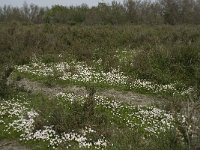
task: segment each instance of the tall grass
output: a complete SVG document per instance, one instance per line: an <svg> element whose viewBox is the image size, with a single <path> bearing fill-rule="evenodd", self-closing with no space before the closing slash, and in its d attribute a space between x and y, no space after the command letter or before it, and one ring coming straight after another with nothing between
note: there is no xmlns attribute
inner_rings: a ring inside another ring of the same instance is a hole
<svg viewBox="0 0 200 150"><path fill-rule="evenodd" d="M29 62L30 57L34 54L43 58L46 63L58 61L69 61L75 59L78 61L84 61L92 65L94 60L96 61L100 60L104 70L108 71L112 68L120 68L124 73L132 76L133 78L138 77L154 81L160 83L168 83L176 81L186 82L190 85L194 85L196 81L196 73L199 68L199 64L200 56L199 52L200 44L200 26L165 26L133 26L129 25L119 26L68 26L56 24L25 25L15 22L9 25L5 24L1 24L0 33L0 60L1 64L24 64ZM62 58L58 58L59 54L62 54ZM121 59L125 58L124 61Z"/></svg>

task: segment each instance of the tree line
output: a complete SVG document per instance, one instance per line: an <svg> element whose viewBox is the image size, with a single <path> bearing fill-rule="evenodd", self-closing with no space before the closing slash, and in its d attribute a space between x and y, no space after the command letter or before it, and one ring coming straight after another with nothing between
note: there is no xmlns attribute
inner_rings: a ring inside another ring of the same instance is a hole
<svg viewBox="0 0 200 150"><path fill-rule="evenodd" d="M105 25L109 24L113 25L130 24L167 24L173 25L180 24L200 24L200 0L157 0L153 1L147 0L126 0L122 3L114 1L110 4L104 3L100 3L96 6L90 7L85 4L78 6L65 6L55 5L50 8L46 7L40 7L33 4L29 5L25 3L21 8L17 7L7 6L0 7L0 22L6 22L15 21L27 23L33 23L37 24L44 23L60 23L73 25L77 24L92 25Z"/></svg>

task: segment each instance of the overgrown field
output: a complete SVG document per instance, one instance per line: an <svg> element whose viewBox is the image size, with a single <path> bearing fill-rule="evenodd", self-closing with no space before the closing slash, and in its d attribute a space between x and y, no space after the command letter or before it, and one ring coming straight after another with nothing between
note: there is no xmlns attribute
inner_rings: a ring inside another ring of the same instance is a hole
<svg viewBox="0 0 200 150"><path fill-rule="evenodd" d="M92 85L96 88L112 88L120 90L125 90L149 94L159 95L175 96L173 95L187 96L193 92L193 87L187 87L184 83L180 83L177 81L173 83L167 84L157 84L153 82L148 81L141 78L137 79L137 78L134 79L130 76L124 75L125 73L120 71L120 69L111 69L110 71L106 72L102 69L101 60L92 63L94 67L89 66L83 62L77 62L73 61L69 62L46 63L46 64L35 58L30 64L18 66L15 66L15 70L12 74L13 78L19 79L25 77L37 81L43 82L50 85L54 83L54 84L67 85L69 84L83 86Z"/></svg>
<svg viewBox="0 0 200 150"><path fill-rule="evenodd" d="M80 61L84 61L91 66L94 62L100 61L104 71L109 71L113 69L118 69L133 78L141 78L163 84L167 84L175 82L183 82L189 85L194 85L199 75L199 68L200 26L151 26L133 26L129 25L119 26L69 26L48 24L42 25L25 25L15 22L12 24L1 24L0 33L0 38L1 64L24 64L29 62L30 57L34 54L43 58L44 63L59 61L69 61L73 60ZM62 59L58 57L60 53L63 56Z"/></svg>
<svg viewBox="0 0 200 150"><path fill-rule="evenodd" d="M128 149L149 150L180 150L196 148L200 140L199 100L200 78L200 26L133 26L129 25L119 26L68 26L56 24L25 25L15 22L9 25L5 24L1 24L0 33L0 67L1 71L0 94L0 139L16 139L38 150L53 149L93 149L124 150ZM125 103L122 99L120 103L114 98L97 95L95 91L100 89L105 91L110 89L118 91L144 94L148 96L153 96L158 98L161 102L150 105L137 106ZM16 83L21 81L24 78L33 81L42 83L50 88L55 86L66 87L72 86L83 87L87 91L86 95L78 95L72 92L59 92L51 97L42 93L34 93L22 87L18 87ZM8 76L14 84L6 85Z"/></svg>
<svg viewBox="0 0 200 150"><path fill-rule="evenodd" d="M184 148L184 141L181 140L181 133L176 132L175 118L170 113L152 106L147 107L126 105L128 104L119 103L105 97L98 96L94 96L95 104L94 110L90 110L86 104L88 97L87 95L83 97L77 96L72 93L58 93L54 98L49 100L47 97L40 95L29 95L22 93L8 100L3 100L0 106L0 127L1 131L0 136L2 138L18 138L22 141L31 145L37 144L36 149L85 149L132 149L136 147L139 149L170 149L171 144L174 144L172 148L179 149ZM180 134L180 143L173 143L177 135L175 134ZM179 117L184 124L185 117L179 116Z"/></svg>

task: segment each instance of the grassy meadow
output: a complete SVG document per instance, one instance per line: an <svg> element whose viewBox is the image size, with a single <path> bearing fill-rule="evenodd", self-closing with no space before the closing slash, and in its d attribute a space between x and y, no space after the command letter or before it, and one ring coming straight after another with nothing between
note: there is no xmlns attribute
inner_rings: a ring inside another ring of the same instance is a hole
<svg viewBox="0 0 200 150"><path fill-rule="evenodd" d="M200 141L200 119L198 114L200 113L199 103L200 75L200 25L127 25L75 25L73 26L61 24L35 24L21 23L13 21L12 23L0 23L0 67L1 71L0 84L0 139L16 140L35 150L56 149L87 150L101 149L112 150L184 150L198 148ZM107 97L95 94L97 90L102 90L105 92L110 89L118 91L136 93L158 98L161 102L150 105L134 105L128 104L122 100L121 102L117 101L112 97ZM18 87L16 84L25 78L34 82L38 82L49 88L58 86L63 88L73 86L86 88L84 89L88 92L84 95L78 95L74 92L59 92L51 97L41 92L36 93L29 91L22 87ZM13 84L6 85L8 76L13 82Z"/></svg>

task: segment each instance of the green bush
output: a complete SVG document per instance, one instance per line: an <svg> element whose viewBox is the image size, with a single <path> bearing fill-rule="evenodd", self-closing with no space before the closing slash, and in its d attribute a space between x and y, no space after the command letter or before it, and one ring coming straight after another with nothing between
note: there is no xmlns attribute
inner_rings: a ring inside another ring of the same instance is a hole
<svg viewBox="0 0 200 150"><path fill-rule="evenodd" d="M88 114L88 109L85 108L90 106L86 106L87 103L83 105L80 101L75 101L71 103L66 101L66 102L61 101L63 100L57 99L49 99L42 96L40 96L36 98L38 102L35 106L40 114L35 120L35 129L41 129L43 126L48 125L54 125L54 128L57 133L69 132L74 131L72 130L78 131L81 129L85 128L85 126L90 126L99 129L106 127L108 122L108 118L104 112L101 112L95 109L93 114L89 113Z"/></svg>
<svg viewBox="0 0 200 150"><path fill-rule="evenodd" d="M200 26L151 26L133 26L129 25L117 26L112 26L108 25L104 26L72 26L55 24L27 25L26 26L19 23L16 26L12 25L5 25L1 24L0 33L0 62L3 64L9 63L14 64L25 64L29 62L32 55L34 54L38 57L41 57L44 62L70 61L74 59L78 61L84 61L94 66L94 61L101 60L102 67L105 71L109 71L113 68L120 68L124 73L129 75L133 78L137 77L143 79L152 80L159 83L170 83L175 81L186 82L190 85L194 85L195 80L196 68L199 68L199 57ZM123 51L127 51L127 55L124 55ZM58 56L62 53L62 58ZM11 35L11 29L13 30Z"/></svg>

